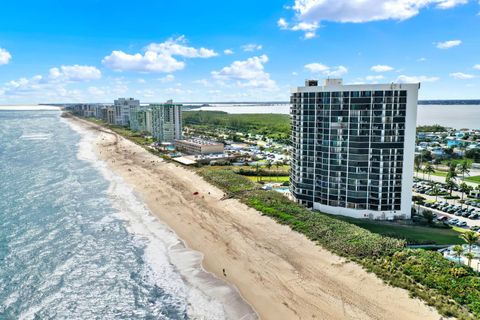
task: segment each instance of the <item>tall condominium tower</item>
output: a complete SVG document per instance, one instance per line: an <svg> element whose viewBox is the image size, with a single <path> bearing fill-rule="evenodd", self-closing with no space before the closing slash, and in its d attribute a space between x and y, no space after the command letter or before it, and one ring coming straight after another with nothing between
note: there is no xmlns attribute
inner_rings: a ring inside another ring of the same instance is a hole
<svg viewBox="0 0 480 320"><path fill-rule="evenodd" d="M411 218L411 204L417 105L419 84L342 85L342 79L327 79L322 87L314 80L307 80L305 86L292 89L291 96L292 138L293 148L291 172L291 193L297 201L311 208L332 214L339 214L359 218L382 219Z"/></svg>
<svg viewBox="0 0 480 320"><path fill-rule="evenodd" d="M162 142L173 142L182 138L182 115L181 104L174 104L172 100L170 100L165 103L161 104L150 104L152 123L152 136L158 140Z"/></svg>
<svg viewBox="0 0 480 320"><path fill-rule="evenodd" d="M116 100L114 100L115 118L115 124L123 126L129 126L129 124L130 110L141 106L139 100L136 100L132 98L124 99L126 98L120 98Z"/></svg>

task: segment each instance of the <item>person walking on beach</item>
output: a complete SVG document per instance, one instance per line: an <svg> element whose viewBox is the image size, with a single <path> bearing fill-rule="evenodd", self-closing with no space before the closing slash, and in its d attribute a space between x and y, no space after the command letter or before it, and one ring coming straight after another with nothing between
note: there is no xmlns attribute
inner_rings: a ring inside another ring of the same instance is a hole
<svg viewBox="0 0 480 320"><path fill-rule="evenodd" d="M226 271L223 267L223 273L224 277L228 276L226 275Z"/></svg>

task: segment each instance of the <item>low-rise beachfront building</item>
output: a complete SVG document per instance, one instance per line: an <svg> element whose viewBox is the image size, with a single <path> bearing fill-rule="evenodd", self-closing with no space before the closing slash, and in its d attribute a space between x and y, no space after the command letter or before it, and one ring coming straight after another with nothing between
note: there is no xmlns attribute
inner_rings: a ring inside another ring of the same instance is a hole
<svg viewBox="0 0 480 320"><path fill-rule="evenodd" d="M161 142L168 142L172 143L176 140L182 140L182 104L174 104L172 100L170 100L165 103L161 104L150 104L149 107L151 109L152 125L152 136L157 140Z"/></svg>
<svg viewBox="0 0 480 320"><path fill-rule="evenodd" d="M328 79L321 87L316 80L307 80L305 86L292 89L291 102L292 130L292 156L290 182L290 191L295 199L308 207L331 214L344 215L357 218L384 219L411 218L411 210L417 103L419 84L343 85L341 79Z"/></svg>
<svg viewBox="0 0 480 320"><path fill-rule="evenodd" d="M130 118L130 110L134 108L140 107L140 101L133 98L120 98L116 100L114 100L115 118L115 124L118 125L125 126L129 126Z"/></svg>
<svg viewBox="0 0 480 320"><path fill-rule="evenodd" d="M220 154L224 152L224 144L222 143L214 142L202 139L192 138L193 139L177 140L175 142L175 146L177 150L188 154Z"/></svg>

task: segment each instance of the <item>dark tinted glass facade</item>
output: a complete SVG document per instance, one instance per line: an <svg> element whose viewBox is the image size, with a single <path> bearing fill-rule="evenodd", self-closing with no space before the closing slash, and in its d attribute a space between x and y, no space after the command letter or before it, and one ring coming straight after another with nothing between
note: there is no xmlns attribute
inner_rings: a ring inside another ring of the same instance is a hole
<svg viewBox="0 0 480 320"><path fill-rule="evenodd" d="M294 92L291 97L292 137L293 147L291 177L291 192L296 199L311 208L314 202L323 205L361 210L384 211L400 210L402 191L402 174L404 151L405 125L407 90L384 90L380 91L342 91L320 92Z"/></svg>

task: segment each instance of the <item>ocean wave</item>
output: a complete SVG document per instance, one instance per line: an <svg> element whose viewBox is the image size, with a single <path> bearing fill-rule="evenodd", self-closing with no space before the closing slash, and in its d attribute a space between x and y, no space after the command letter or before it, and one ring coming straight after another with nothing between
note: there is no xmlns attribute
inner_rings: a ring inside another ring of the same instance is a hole
<svg viewBox="0 0 480 320"><path fill-rule="evenodd" d="M116 210L116 217L127 222L127 229L144 248L144 259L146 263L144 273L145 277L174 296L184 301L187 314L189 318L194 319L257 319L253 310L243 299L234 287L223 280L204 270L202 266L203 255L199 252L189 249L181 239L165 224L152 215L149 210L132 189L122 178L111 171L105 162L98 159L93 149L97 137L87 130L70 121L62 119L68 123L70 127L81 135L77 157L82 160L90 162L103 176L109 183L108 193L111 199L112 204Z"/></svg>
<svg viewBox="0 0 480 320"><path fill-rule="evenodd" d="M31 134L22 134L22 136L20 136L20 139L25 140L46 140L50 138L51 138L52 135L48 133L33 133Z"/></svg>

